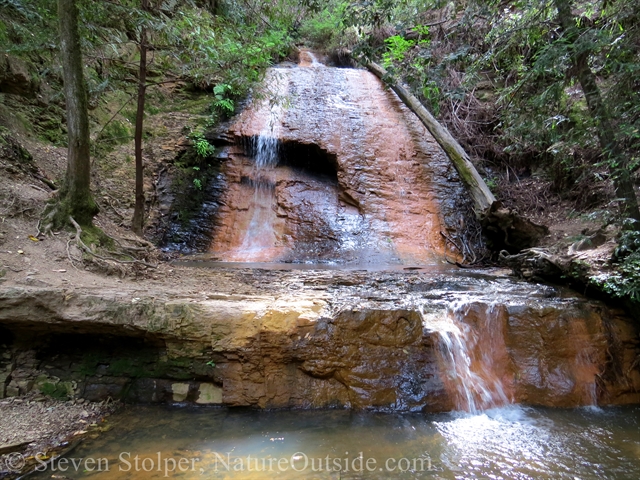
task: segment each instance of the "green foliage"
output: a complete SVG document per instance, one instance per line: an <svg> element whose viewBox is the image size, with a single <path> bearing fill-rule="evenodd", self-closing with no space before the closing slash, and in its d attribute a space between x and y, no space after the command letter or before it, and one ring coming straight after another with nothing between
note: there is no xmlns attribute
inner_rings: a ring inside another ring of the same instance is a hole
<svg viewBox="0 0 640 480"><path fill-rule="evenodd" d="M612 273L602 274L591 278L592 283L597 286L610 295L617 298L630 299L636 302L640 302L640 253L635 252L618 265L617 269Z"/></svg>
<svg viewBox="0 0 640 480"><path fill-rule="evenodd" d="M632 169L636 169L640 148L638 138L640 95L632 93L631 76L637 75L637 48L630 45L640 38L637 28L638 14L631 12L631 4L626 0L617 0L605 7L591 2L571 1L580 13L577 19L575 43L570 42L557 29L557 11L549 4L527 1L519 9L510 9L499 13L486 37L486 51L476 64L478 68L499 67L499 79L505 85L500 91L500 126L506 143L505 152L512 156L551 162L556 179L556 184L566 190L574 182L586 182L587 177L599 166L606 167L614 176L619 168L616 159L604 153L598 142L598 134L583 93L572 72L571 51L587 55L589 66L600 81L599 87L612 116L618 136L617 140L625 149L625 156L632 159Z"/></svg>
<svg viewBox="0 0 640 480"><path fill-rule="evenodd" d="M402 8L393 8L398 6L402 7L409 6L404 2L397 2L394 0L359 0L354 2L350 2L347 11L347 19L350 25L354 25L372 28L378 28L382 26L387 22L391 22L397 18L397 14L403 10Z"/></svg>
<svg viewBox="0 0 640 480"><path fill-rule="evenodd" d="M390 68L394 62L399 62L403 61L408 50L412 48L415 44L412 40L406 40L403 36L395 35L385 39L385 45L387 46L387 50L383 55L383 64L386 68Z"/></svg>
<svg viewBox="0 0 640 480"><path fill-rule="evenodd" d="M610 295L617 298L630 299L636 302L640 302L640 232L636 231L626 231L622 233L618 246L614 252L613 257L614 272L607 273L592 277L591 282Z"/></svg>
<svg viewBox="0 0 640 480"><path fill-rule="evenodd" d="M215 86L213 91L215 99L211 105L212 114L216 114L223 118L229 117L235 113L235 104L232 98L234 91L232 86L228 84L223 83Z"/></svg>
<svg viewBox="0 0 640 480"><path fill-rule="evenodd" d="M224 1L214 15L199 2L188 0L153 3L150 11L143 11L139 0L116 0L112 2L95 2L88 0L77 0L80 11L80 29L91 105L97 105L100 99L111 92L126 92L134 94L132 76L139 60L138 43L142 25L146 29L153 53L148 64L150 83L148 91L152 95L156 80L161 85L165 79L183 80L200 90L214 91L212 123L235 114L236 102L247 95L262 78L266 68L287 55L292 47L290 32L297 13L298 2L283 1L269 2L253 6ZM61 91L60 68L57 59L57 6L55 0L2 0L0 4L0 51L28 58L39 70L37 75L57 91ZM119 119L123 116L132 123L136 120L133 102L102 133L97 144L102 154L115 144L126 141L131 134ZM37 125L39 135L57 144L64 144L65 132L60 123L62 115L51 118L49 125ZM318 8L317 4L308 1L300 3L306 8Z"/></svg>
<svg viewBox="0 0 640 480"><path fill-rule="evenodd" d="M214 91L215 98L214 107L226 114L232 114L235 109L233 99L245 96L256 83L261 80L266 68L289 53L293 42L288 32L290 25L275 21L265 28L265 24L245 23L243 18L234 18L214 16L200 10L185 8L180 10L173 21L173 28L178 39L178 57L183 66L182 75L187 74L189 79L199 88L222 87L224 91Z"/></svg>
<svg viewBox="0 0 640 480"><path fill-rule="evenodd" d="M622 262L630 256L640 251L640 232L633 230L628 231L624 231L621 235L618 245L614 252L613 257L614 261Z"/></svg>
<svg viewBox="0 0 640 480"><path fill-rule="evenodd" d="M315 15L310 15L304 22L299 30L299 35L309 44L314 47L319 49L328 50L336 46L339 42L338 38L340 37L344 26L344 17L345 4L339 4L337 7L327 6Z"/></svg>
<svg viewBox="0 0 640 480"><path fill-rule="evenodd" d="M56 47L55 37L57 39L56 4L55 0L1 0L0 5L0 52L13 54L25 58L30 58L36 60L52 60Z"/></svg>
<svg viewBox="0 0 640 480"><path fill-rule="evenodd" d="M209 143L202 132L195 132L189 135L189 137L192 142L193 148L195 152L199 158L204 159L213 155L215 151L215 147ZM200 168L198 167L192 167L195 168Z"/></svg>
<svg viewBox="0 0 640 480"><path fill-rule="evenodd" d="M487 186L491 191L495 193L498 185L495 177L492 177L484 180Z"/></svg>
<svg viewBox="0 0 640 480"><path fill-rule="evenodd" d="M422 89L423 96L428 102L430 104L432 113L437 116L440 112L441 91L438 85L435 81L431 80L427 80Z"/></svg>

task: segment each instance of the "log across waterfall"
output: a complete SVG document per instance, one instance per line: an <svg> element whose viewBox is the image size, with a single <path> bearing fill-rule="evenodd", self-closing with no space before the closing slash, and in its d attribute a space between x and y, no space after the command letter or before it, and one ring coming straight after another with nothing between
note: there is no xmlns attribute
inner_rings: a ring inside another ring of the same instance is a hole
<svg viewBox="0 0 640 480"><path fill-rule="evenodd" d="M496 200L494 196L471 162L468 155L460 145L452 136L418 100L404 85L392 81L391 87L412 111L416 114L445 151L451 160L470 193L473 199L476 210L480 216L486 213ZM382 80L388 76L388 72L376 63L370 62L366 64L367 68Z"/></svg>
<svg viewBox="0 0 640 480"><path fill-rule="evenodd" d="M479 232L480 228L472 213L462 182L436 141L394 94L386 90L376 77L363 70L330 68L319 63L312 53L302 51L300 66L271 68L265 82L267 90L266 98L257 100L239 116L229 131L237 143L230 148L224 172L228 184L214 230L210 250L217 259L225 261L267 261L369 265L430 264L463 259L478 238L463 238L469 232ZM277 160L267 169L260 167L264 153L255 148L266 137L276 142ZM273 232L256 232L256 221L268 217ZM268 185L269 192L256 190L257 185Z"/></svg>
<svg viewBox="0 0 640 480"><path fill-rule="evenodd" d="M470 160L469 156L457 141L443 125L439 123L436 119L409 90L407 86L390 78L388 72L378 64L371 62L364 62L365 66L380 79L388 83L393 90L420 120L446 152L465 185L472 199L477 216L481 219L485 235L490 239L495 250L506 250L511 253L517 253L521 250L536 246L539 240L550 232L546 226L536 224L525 218L516 212L503 207L496 199Z"/></svg>

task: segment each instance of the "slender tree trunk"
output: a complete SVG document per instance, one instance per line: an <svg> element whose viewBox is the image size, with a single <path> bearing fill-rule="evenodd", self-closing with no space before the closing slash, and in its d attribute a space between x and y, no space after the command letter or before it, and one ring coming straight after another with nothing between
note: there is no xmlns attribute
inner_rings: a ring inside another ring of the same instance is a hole
<svg viewBox="0 0 640 480"><path fill-rule="evenodd" d="M59 23L61 46L60 50L63 72L68 134L68 159L65 183L61 191L59 208L64 216L61 223L67 223L67 216L71 215L81 225L91 225L93 216L99 211L93 200L90 189L90 143L86 85L83 76L83 68L78 27L78 11L74 0L58 0Z"/></svg>
<svg viewBox="0 0 640 480"><path fill-rule="evenodd" d="M141 28L139 49L140 55L138 87L137 110L134 140L135 148L135 168L136 172L135 191L135 206L132 221L132 228L133 232L140 236L143 234L145 210L144 179L144 167L142 155L142 142L144 113L146 94L147 54L147 31L144 25ZM149 7L148 0L142 0L142 10L147 11Z"/></svg>
<svg viewBox="0 0 640 480"><path fill-rule="evenodd" d="M591 115L596 125L599 142L604 153L610 160L610 171L613 179L617 197L623 200L622 211L625 216L640 222L640 213L627 159L620 149L611 120L609 112L604 102L594 74L588 65L589 52L576 49L576 43L580 32L571 10L572 0L554 0L558 13L558 20L565 37L571 47L574 73L582 88ZM633 228L640 229L640 223Z"/></svg>

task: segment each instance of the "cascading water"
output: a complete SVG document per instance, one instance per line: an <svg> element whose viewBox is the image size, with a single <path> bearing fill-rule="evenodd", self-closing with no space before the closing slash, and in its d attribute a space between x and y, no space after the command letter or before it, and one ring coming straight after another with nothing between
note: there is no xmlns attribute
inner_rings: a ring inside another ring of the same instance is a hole
<svg viewBox="0 0 640 480"><path fill-rule="evenodd" d="M443 258L454 259L460 254L445 241L441 231L447 230L449 237L466 222L459 221L461 208L451 215L464 195L461 182L437 183L434 179L455 176L445 155L418 120L368 71L354 69L334 68L321 64L313 53L301 50L299 66L285 65L269 69L264 84L269 90L266 100L256 102L239 115L229 131L238 142L230 148L224 174L230 179L215 226L210 251L217 261L311 263L366 266L445 263ZM239 147L254 138L255 158L247 159L246 150ZM277 154L276 144L282 147L278 169L271 166ZM285 100L276 103L270 102L271 97Z"/></svg>
<svg viewBox="0 0 640 480"><path fill-rule="evenodd" d="M284 111L281 100L270 103L269 114L266 123L258 135L251 138L250 150L254 157L254 163L250 173L250 181L254 186L253 200L248 208L252 213L241 244L235 255L244 261L260 260L271 250L276 246L277 242L274 225L276 214L275 179L273 173L279 161L278 137L280 133L282 118ZM274 87L280 91L275 93L282 94L282 82L275 78Z"/></svg>
<svg viewBox="0 0 640 480"><path fill-rule="evenodd" d="M263 251L275 246L276 240L273 224L275 217L275 205L276 201L274 192L275 186L268 174L274 169L278 162L277 140L274 136L261 135L254 141L255 157L255 166L252 181L254 188L253 201L250 208L254 211L239 250L245 259L252 260L260 257Z"/></svg>
<svg viewBox="0 0 640 480"><path fill-rule="evenodd" d="M495 354L496 350L504 349L504 341L500 338L498 322L500 317L490 307L487 313L487 324L483 330L482 334L461 320L464 316L464 306L454 306L442 321L431 325L437 332L440 340L439 356L446 383L454 395L456 409L476 413L488 409L504 406L513 402L506 393L507 388L496 368L498 360Z"/></svg>
<svg viewBox="0 0 640 480"><path fill-rule="evenodd" d="M590 314L572 312L565 306L565 311L557 316L541 307L534 299L522 300L506 299L501 291L489 289L481 294L482 300L467 298L462 294L446 302L446 312L435 311L424 305L420 307L424 327L434 335L436 357L443 386L453 409L475 413L520 402L539 402L550 395L566 395L566 405L598 406L598 392L596 381L601 375L598 365L603 359L596 345L604 339L594 335L584 323L574 321L578 317ZM523 314L532 306L542 309L534 315ZM532 330L526 335L514 333L523 328ZM572 338L568 346L564 337Z"/></svg>

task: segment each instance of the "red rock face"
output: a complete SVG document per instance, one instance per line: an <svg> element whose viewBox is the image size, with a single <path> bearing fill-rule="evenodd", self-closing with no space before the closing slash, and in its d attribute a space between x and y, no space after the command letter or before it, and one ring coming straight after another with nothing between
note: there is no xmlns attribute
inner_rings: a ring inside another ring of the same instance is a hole
<svg viewBox="0 0 640 480"><path fill-rule="evenodd" d="M445 256L457 259L458 253L445 243L441 232L451 234L460 226L462 189L456 174L434 139L393 93L385 90L377 78L363 70L330 68L319 64L307 53L303 52L300 66L293 68L272 68L266 77L267 100L243 112L231 129L238 145L231 147L225 172L229 187L225 195L210 250L222 260L243 261L334 261L342 263L431 263L443 261ZM278 166L257 168L257 149L241 148L242 143L261 136L277 139L281 151Z"/></svg>
<svg viewBox="0 0 640 480"><path fill-rule="evenodd" d="M622 325L621 321L607 310L595 308L595 304L577 303L560 308L549 305L543 307L531 305L493 305L480 302L466 304L452 312L451 325L455 326L459 342L451 347L461 350L452 355L440 355L439 363L446 391L458 410L475 411L516 403L561 407L604 404L609 403L613 397L624 398L624 386L629 381L614 380L605 385L604 372L613 373L606 353L612 338L607 338L607 326ZM440 326L441 348L445 339ZM455 355L455 365L451 361Z"/></svg>
<svg viewBox="0 0 640 480"><path fill-rule="evenodd" d="M639 339L636 324L601 303L573 296L554 295L551 288L518 282L432 274L376 274L340 271L258 272L237 275L257 278L264 295L204 293L183 296L183 292L142 292L134 285L116 290L71 290L63 297L58 289L21 286L0 291L0 324L4 338L14 338L0 364L0 396L27 392L49 375L79 387L77 395L94 400L124 396L140 402L191 401L264 408L323 408L338 407L392 411L416 411L481 410L510 403L560 407L640 403ZM454 363L445 353L445 333L457 330L461 341ZM95 359L96 370L92 375L84 374L89 357ZM118 365L124 358L133 360L129 371ZM114 349L104 347L103 337L110 337ZM87 335L92 341L79 341L79 335Z"/></svg>

